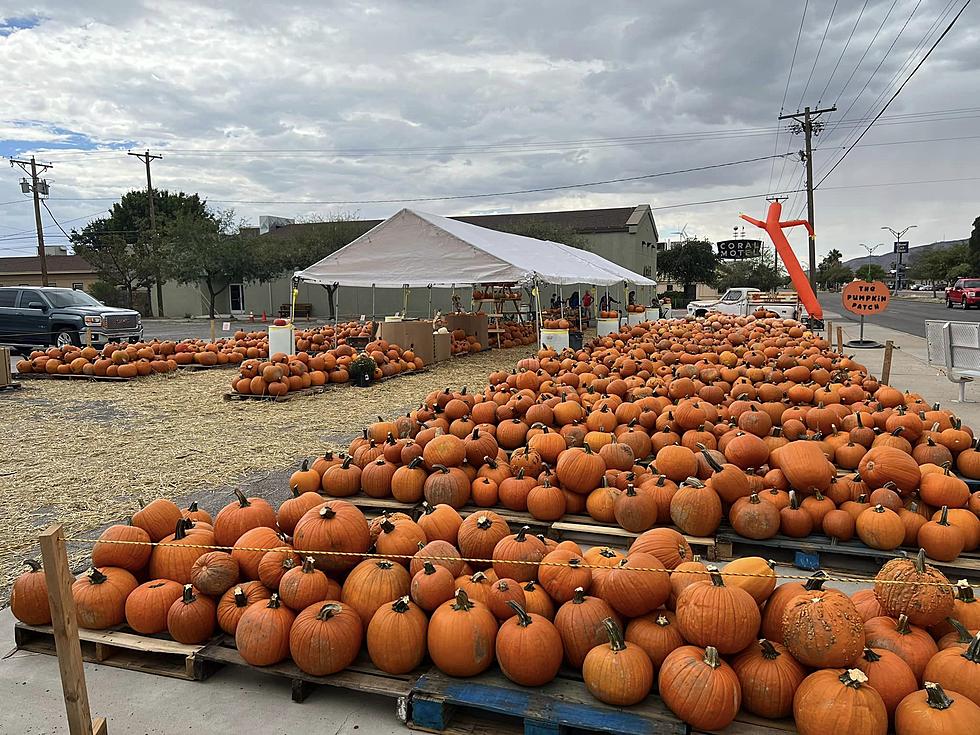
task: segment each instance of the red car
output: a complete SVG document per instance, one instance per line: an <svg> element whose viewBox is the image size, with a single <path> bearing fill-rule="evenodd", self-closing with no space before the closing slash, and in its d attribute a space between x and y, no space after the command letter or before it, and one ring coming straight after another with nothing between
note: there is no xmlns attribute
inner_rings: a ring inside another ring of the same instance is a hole
<svg viewBox="0 0 980 735"><path fill-rule="evenodd" d="M952 308L956 305L960 305L965 309L980 305L980 279L958 279L952 286L946 290L946 308Z"/></svg>

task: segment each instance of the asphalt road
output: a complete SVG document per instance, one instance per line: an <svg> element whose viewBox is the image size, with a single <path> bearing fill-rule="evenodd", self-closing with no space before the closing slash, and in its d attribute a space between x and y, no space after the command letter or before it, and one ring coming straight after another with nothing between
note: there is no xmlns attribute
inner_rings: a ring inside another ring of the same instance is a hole
<svg viewBox="0 0 980 735"><path fill-rule="evenodd" d="M907 298L893 297L884 313L868 318L865 323L874 323L881 326L925 338L925 320L947 320L980 322L980 310L947 309L943 303L935 303ZM842 309L840 294L821 292L818 296L818 300L824 309L841 315L844 319L858 324L860 318Z"/></svg>

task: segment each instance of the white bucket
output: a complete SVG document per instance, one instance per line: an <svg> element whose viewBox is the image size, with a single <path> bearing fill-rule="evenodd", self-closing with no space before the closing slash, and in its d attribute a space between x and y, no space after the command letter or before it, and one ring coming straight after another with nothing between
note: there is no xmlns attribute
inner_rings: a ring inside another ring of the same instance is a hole
<svg viewBox="0 0 980 735"><path fill-rule="evenodd" d="M546 328L541 330L540 339L542 345L560 352L569 347L569 331L566 329L548 329Z"/></svg>
<svg viewBox="0 0 980 735"><path fill-rule="evenodd" d="M285 326L270 325L268 329L269 335L269 353L270 355L280 352L290 355L295 354L294 327L290 324Z"/></svg>
<svg viewBox="0 0 980 735"><path fill-rule="evenodd" d="M619 332L620 324L619 318L601 318L597 320L597 336L604 336Z"/></svg>

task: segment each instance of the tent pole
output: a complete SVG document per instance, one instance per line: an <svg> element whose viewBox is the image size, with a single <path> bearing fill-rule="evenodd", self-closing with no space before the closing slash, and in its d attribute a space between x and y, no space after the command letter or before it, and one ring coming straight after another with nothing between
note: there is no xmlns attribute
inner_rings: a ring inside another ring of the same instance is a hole
<svg viewBox="0 0 980 735"><path fill-rule="evenodd" d="M333 297L335 306L334 307L334 317L335 325L339 323L339 283L334 283L334 292Z"/></svg>
<svg viewBox="0 0 980 735"><path fill-rule="evenodd" d="M372 284L371 290L372 300L372 320L376 320L376 285Z"/></svg>
<svg viewBox="0 0 980 735"><path fill-rule="evenodd" d="M407 317L409 294L410 290L408 284L404 284L403 289L403 302L402 317L403 319Z"/></svg>
<svg viewBox="0 0 980 735"><path fill-rule="evenodd" d="M432 316L432 288L433 288L432 284L427 285L428 295L428 316L431 320Z"/></svg>
<svg viewBox="0 0 980 735"><path fill-rule="evenodd" d="M561 284L558 285L559 305L559 317L564 319L564 302Z"/></svg>

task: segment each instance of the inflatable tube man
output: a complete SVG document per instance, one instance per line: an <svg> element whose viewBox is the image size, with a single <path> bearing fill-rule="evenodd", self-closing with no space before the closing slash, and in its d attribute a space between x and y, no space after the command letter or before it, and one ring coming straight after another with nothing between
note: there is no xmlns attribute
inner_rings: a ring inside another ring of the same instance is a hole
<svg viewBox="0 0 980 735"><path fill-rule="evenodd" d="M784 264L801 301L812 318L822 320L822 309L808 280L782 229L798 226L805 226L812 240L814 232L808 220L798 220L780 221L781 205L780 201L771 201L765 222L742 214L741 218L767 232Z"/></svg>

